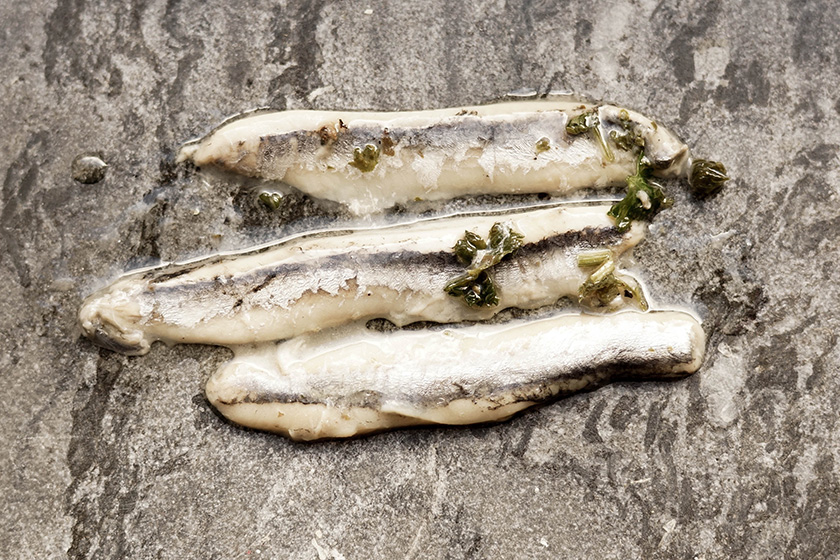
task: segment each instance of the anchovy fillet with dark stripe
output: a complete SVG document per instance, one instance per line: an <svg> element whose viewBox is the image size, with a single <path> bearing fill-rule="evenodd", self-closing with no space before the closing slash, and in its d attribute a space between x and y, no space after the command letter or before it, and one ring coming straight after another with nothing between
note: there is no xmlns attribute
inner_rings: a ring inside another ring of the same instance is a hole
<svg viewBox="0 0 840 560"><path fill-rule="evenodd" d="M128 354L145 354L153 341L231 345L280 340L356 321L382 317L399 326L423 320L443 323L483 320L508 307L536 308L554 303L561 297L575 295L588 274L577 266L577 254L596 248L608 248L616 257L640 241L646 228L641 224L622 234L616 229L604 205L552 205L541 207L470 214L423 220L408 225L298 236L258 250L216 257L129 274L86 300L79 317L85 334L101 345ZM467 229L485 238L494 223L503 222L524 236L522 248L490 270L501 299L497 307L469 307L443 290L447 283L466 270L451 250Z"/></svg>
<svg viewBox="0 0 840 560"><path fill-rule="evenodd" d="M423 424L464 424L503 420L530 406L619 379L661 379L685 376L699 369L704 350L704 333L698 322L687 313L627 311L610 315L561 315L538 320L512 322L508 324L458 326L444 329L382 333L359 330L339 336L329 333L302 335L289 341L237 350L237 356L209 379L205 391L210 402L232 421L249 427L276 432L301 440L352 436L395 427Z"/></svg>
<svg viewBox="0 0 840 560"><path fill-rule="evenodd" d="M644 152L659 177L686 177L691 163L688 147L671 132L639 113L611 105L568 99L519 101L467 107L411 112L299 111L267 112L245 116L220 126L205 137L183 146L178 160L190 160L200 167L208 165L248 176L284 182L312 196L344 203L353 213L362 214L418 200L441 200L467 195L483 194L546 193L561 195L583 188L623 185L627 177L636 173L636 152L620 146L609 134L623 135L629 130L644 141ZM568 134L569 120L589 112L596 114L599 122L592 133Z"/></svg>

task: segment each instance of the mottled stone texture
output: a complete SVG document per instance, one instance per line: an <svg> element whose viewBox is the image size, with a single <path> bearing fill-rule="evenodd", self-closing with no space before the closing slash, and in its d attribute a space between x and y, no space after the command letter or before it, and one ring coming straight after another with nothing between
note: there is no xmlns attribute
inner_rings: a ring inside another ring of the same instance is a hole
<svg viewBox="0 0 840 560"><path fill-rule="evenodd" d="M2 403L0 557L7 558L645 558L836 558L840 549L840 348L837 335L840 238L839 16L832 2L529 1L295 2L139 1L40 0L0 3L2 225L0 278ZM283 211L270 215L236 180L208 178L173 163L175 147L230 114L253 107L410 109L476 103L522 88L571 90L634 107L670 125L702 155L725 161L734 179L720 195L699 202L674 183L675 207L661 215L636 257L656 302L694 307L704 319L709 339L707 362L697 376L674 383L622 383L558 402L499 425L475 428L406 430L353 441L304 445L229 425L203 399L202 384L228 353L211 347L156 347L144 358L125 358L79 339L75 316L83 297L127 268L239 247L319 222L320 206L303 197L290 197ZM100 154L109 165L104 181L87 185L73 181L70 164L86 151Z"/></svg>

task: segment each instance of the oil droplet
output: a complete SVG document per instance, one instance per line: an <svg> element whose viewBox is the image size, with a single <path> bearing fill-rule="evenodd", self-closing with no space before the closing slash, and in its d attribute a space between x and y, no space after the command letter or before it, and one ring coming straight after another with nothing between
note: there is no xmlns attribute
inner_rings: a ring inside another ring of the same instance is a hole
<svg viewBox="0 0 840 560"><path fill-rule="evenodd" d="M73 179L84 184L92 184L97 183L103 180L108 166L101 158L100 154L92 153L84 153L77 156L72 162L71 169Z"/></svg>

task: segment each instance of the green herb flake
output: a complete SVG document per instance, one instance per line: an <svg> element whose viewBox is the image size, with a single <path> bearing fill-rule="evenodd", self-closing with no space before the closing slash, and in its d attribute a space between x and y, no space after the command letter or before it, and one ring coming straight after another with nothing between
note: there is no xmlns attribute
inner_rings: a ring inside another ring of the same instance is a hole
<svg viewBox="0 0 840 560"><path fill-rule="evenodd" d="M632 130L626 131L623 133L619 133L614 130L610 132L610 138L616 145L620 149L626 151L631 151L638 147L643 148L645 144L643 135Z"/></svg>
<svg viewBox="0 0 840 560"><path fill-rule="evenodd" d="M693 161L689 178L689 185L693 191L700 196L708 196L716 193L722 189L724 183L730 179L726 174L726 169L722 163L709 160L697 159Z"/></svg>
<svg viewBox="0 0 840 560"><path fill-rule="evenodd" d="M615 131L611 131L609 135L611 139L616 145L620 149L625 151L629 151L633 149L636 145L632 138L627 134L619 134Z"/></svg>
<svg viewBox="0 0 840 560"><path fill-rule="evenodd" d="M493 262L491 266L496 264L505 256L512 253L521 247L522 243L523 235L511 229L508 225L500 223L495 223L492 227L489 234L490 245L490 249L493 255Z"/></svg>
<svg viewBox="0 0 840 560"><path fill-rule="evenodd" d="M628 230L633 221L641 220L650 221L662 209L670 206L671 200L667 198L661 188L655 183L650 180L652 170L645 158L643 152L640 152L636 168L636 174L626 178L627 192L624 198L612 206L607 214L614 218L619 231L624 232Z"/></svg>
<svg viewBox="0 0 840 560"><path fill-rule="evenodd" d="M454 297L462 298L469 307L486 307L498 305L499 300L495 285L488 270L497 264L505 257L521 248L523 236L505 224L495 223L490 230L487 242L477 234L466 231L463 239L459 240L453 248L453 252L460 263L468 268L466 272L450 280L444 288L445 292Z"/></svg>
<svg viewBox="0 0 840 560"><path fill-rule="evenodd" d="M536 142L535 146L535 150L536 154L539 154L547 151L551 149L550 139L547 137L542 137Z"/></svg>
<svg viewBox="0 0 840 560"><path fill-rule="evenodd" d="M581 285L579 291L579 302L582 306L591 308L606 307L613 305L617 298L621 297L633 301L639 309L645 311L649 310L649 305L639 285L631 284L612 274L599 283L588 280Z"/></svg>
<svg viewBox="0 0 840 560"><path fill-rule="evenodd" d="M277 210L281 204L283 196L280 193L268 191L264 191L259 194L258 199L260 202L272 210Z"/></svg>
<svg viewBox="0 0 840 560"><path fill-rule="evenodd" d="M579 253L577 257L577 263L579 267L584 268L603 265L602 264L613 257L612 251L608 249L597 249Z"/></svg>
<svg viewBox="0 0 840 560"><path fill-rule="evenodd" d="M577 136L590 131L599 126L600 122L596 112L592 111L585 112L570 119L566 125L566 132L572 136Z"/></svg>
<svg viewBox="0 0 840 560"><path fill-rule="evenodd" d="M636 131L635 127L626 109L622 109L619 113L617 123L624 132L619 132L614 130L610 132L609 136L619 149L626 151L631 151L638 147L643 148L646 143L642 134Z"/></svg>
<svg viewBox="0 0 840 560"><path fill-rule="evenodd" d="M480 235L465 230L464 238L458 241L453 248L456 256L461 264L467 266L472 263L478 251L486 248L486 244Z"/></svg>
<svg viewBox="0 0 840 560"><path fill-rule="evenodd" d="M597 110L590 110L570 119L566 126L566 132L571 136L577 136L589 132L593 135L603 150L606 161L610 162L614 161L614 155L611 149L607 143L600 129L600 120L597 114Z"/></svg>
<svg viewBox="0 0 840 560"><path fill-rule="evenodd" d="M372 144L366 144L363 149L358 147L354 148L354 160L348 163L362 172L369 172L373 170L379 162L380 154L379 148Z"/></svg>
<svg viewBox="0 0 840 560"><path fill-rule="evenodd" d="M582 306L591 308L606 307L612 306L619 297L632 300L642 310L647 310L649 306L640 286L634 282L629 282L617 276L615 263L610 255L602 260L598 267L584 282L579 288L578 300ZM586 265L581 264L581 254L578 259L579 265L583 267L595 262L596 252L592 251L591 258L584 260Z"/></svg>
<svg viewBox="0 0 840 560"><path fill-rule="evenodd" d="M487 271L481 271L477 276L467 273L463 274L449 282L445 288L446 293L455 297L462 297L465 303L470 307L489 307L498 305L499 299L494 283Z"/></svg>

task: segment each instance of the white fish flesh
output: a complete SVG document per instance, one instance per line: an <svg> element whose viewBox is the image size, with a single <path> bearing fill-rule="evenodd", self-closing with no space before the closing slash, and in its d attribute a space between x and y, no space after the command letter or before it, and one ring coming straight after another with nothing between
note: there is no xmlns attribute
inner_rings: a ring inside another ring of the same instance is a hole
<svg viewBox="0 0 840 560"><path fill-rule="evenodd" d="M352 213L362 214L420 200L439 200L478 194L548 193L560 196L582 188L624 185L625 179L636 172L637 150L616 140L629 132L642 147L656 177L687 177L691 167L689 148L671 132L641 114L612 105L570 100L547 99L411 112L292 111L256 113L223 124L203 138L184 145L179 154L179 161L191 160L196 166L211 166L252 177L284 182L314 197L345 203ZM571 120L585 113L595 115L588 133L571 134L566 130Z"/></svg>
<svg viewBox="0 0 840 560"><path fill-rule="evenodd" d="M615 259L642 239L647 226L638 222L625 233L618 232L604 205L556 205L466 214L388 227L306 234L243 253L216 256L184 264L168 265L129 274L87 299L80 312L80 323L86 335L102 346L131 355L146 354L154 341L227 345L274 341L359 320L384 318L399 326L419 321L450 322L485 320L507 307L530 309L552 304L564 296L576 296L588 273L576 264L579 253L601 248L611 251ZM483 237L500 221L523 235L522 247L491 269L500 304L490 307L471 307L443 290L448 282L465 271L452 249L467 229Z"/></svg>
<svg viewBox="0 0 840 560"><path fill-rule="evenodd" d="M227 418L244 426L276 432L298 440L348 437L396 427L423 424L468 424L503 420L530 406L619 379L660 379L684 376L699 369L706 341L700 324L689 314L678 312L647 312L630 311L607 315L560 315L539 320L511 322L507 324L458 326L436 330L373 332L360 328L353 334L328 332L299 336L286 342L234 349L237 357L220 368L206 383L206 397Z"/></svg>

